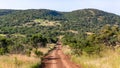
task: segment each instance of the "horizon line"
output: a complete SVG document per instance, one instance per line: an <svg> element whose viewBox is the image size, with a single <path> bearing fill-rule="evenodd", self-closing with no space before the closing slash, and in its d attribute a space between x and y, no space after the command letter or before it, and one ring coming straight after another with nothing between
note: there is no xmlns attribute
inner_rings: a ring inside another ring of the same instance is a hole
<svg viewBox="0 0 120 68"><path fill-rule="evenodd" d="M109 13L116 14L114 15L119 15L120 17L120 14L114 13L115 12L106 11L101 9L93 8L83 8L79 9L67 10L68 11L64 10L59 10L55 9L43 8L23 8L25 9L21 8L3 8L5 9L1 8L0 9L1 10L40 10L44 9L47 10L51 10L61 12L72 12L73 11L84 10L88 9L93 10L91 9L96 10L103 11Z"/></svg>

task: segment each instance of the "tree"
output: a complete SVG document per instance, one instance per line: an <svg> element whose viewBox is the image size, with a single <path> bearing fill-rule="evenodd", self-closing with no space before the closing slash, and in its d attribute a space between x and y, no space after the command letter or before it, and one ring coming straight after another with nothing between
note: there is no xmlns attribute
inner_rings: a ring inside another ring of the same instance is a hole
<svg viewBox="0 0 120 68"><path fill-rule="evenodd" d="M0 41L0 54L4 54L9 52L8 46L12 45L13 43L11 40L3 37L3 39L1 36Z"/></svg>
<svg viewBox="0 0 120 68"><path fill-rule="evenodd" d="M40 34L36 34L32 36L31 41L33 45L33 47L37 49L39 47L45 47L47 43L47 39Z"/></svg>

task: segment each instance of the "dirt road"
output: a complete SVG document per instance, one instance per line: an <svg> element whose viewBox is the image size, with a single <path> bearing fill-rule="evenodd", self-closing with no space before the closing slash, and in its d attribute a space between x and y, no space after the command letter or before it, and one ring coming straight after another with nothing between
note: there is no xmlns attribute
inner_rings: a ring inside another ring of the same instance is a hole
<svg viewBox="0 0 120 68"><path fill-rule="evenodd" d="M62 49L61 45L57 45L59 46L57 47L46 56L44 58L42 62L42 66L39 68L82 68L80 67L74 63L70 61L71 60L67 57L69 56L67 56L63 53L61 49Z"/></svg>

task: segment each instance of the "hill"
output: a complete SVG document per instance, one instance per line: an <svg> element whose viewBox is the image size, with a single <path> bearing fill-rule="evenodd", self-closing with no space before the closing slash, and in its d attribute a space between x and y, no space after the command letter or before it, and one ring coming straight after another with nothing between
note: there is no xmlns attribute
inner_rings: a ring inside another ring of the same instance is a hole
<svg viewBox="0 0 120 68"><path fill-rule="evenodd" d="M106 12L96 9L89 9L77 10L70 12L61 12L53 10L43 9L30 9L26 10L0 10L0 24L1 22L0 29L1 29L0 33L7 34L7 33L11 34L18 33L26 34L31 33L32 30L32 33L36 33L39 32L44 33L44 31L48 31L47 32L51 31L56 32L60 34L61 32L59 31L66 31L64 32L71 30L77 31L79 32L83 31L81 32L97 32L103 25L108 24L112 25L115 24L119 25L120 21L120 16L110 13ZM54 22L59 21L58 25L59 23L61 26L59 27L55 27L58 26L60 25L53 26L44 26L40 25L34 21L37 19L44 20L44 21L48 20L48 22L50 21ZM31 23L32 23L31 27L26 27L28 26L24 27L23 25L27 24Z"/></svg>
<svg viewBox="0 0 120 68"><path fill-rule="evenodd" d="M95 9L85 9L81 10L78 10L66 13L65 14L66 19L67 17L68 23L67 25L72 26L70 27L75 29L75 30L90 31L95 32L96 31L104 25L107 24L111 24L111 25L115 24L119 24L120 22L120 16L110 13Z"/></svg>
<svg viewBox="0 0 120 68"><path fill-rule="evenodd" d="M9 14L13 12L14 12L14 10L4 9L0 9L0 16Z"/></svg>

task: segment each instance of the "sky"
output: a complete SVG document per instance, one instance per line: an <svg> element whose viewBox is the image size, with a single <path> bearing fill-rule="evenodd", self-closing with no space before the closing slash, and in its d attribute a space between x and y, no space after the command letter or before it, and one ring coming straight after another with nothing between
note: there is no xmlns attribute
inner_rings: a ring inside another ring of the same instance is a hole
<svg viewBox="0 0 120 68"><path fill-rule="evenodd" d="M114 13L120 15L120 0L0 0L0 9L48 9L60 11L71 11L81 9L92 8L101 10L106 11L112 13Z"/></svg>

